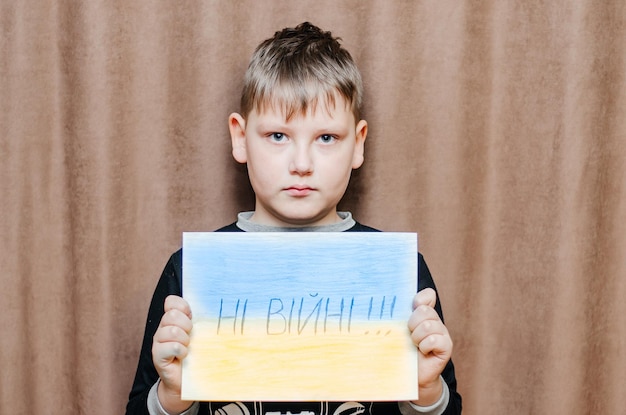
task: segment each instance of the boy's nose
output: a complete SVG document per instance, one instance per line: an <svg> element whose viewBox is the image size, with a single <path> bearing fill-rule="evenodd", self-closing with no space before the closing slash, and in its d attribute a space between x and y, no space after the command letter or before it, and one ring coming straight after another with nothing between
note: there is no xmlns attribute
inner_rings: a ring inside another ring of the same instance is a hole
<svg viewBox="0 0 626 415"><path fill-rule="evenodd" d="M291 173L301 175L307 175L313 172L313 163L312 158L310 153L310 149L305 146L295 146L293 156L290 163L289 169Z"/></svg>

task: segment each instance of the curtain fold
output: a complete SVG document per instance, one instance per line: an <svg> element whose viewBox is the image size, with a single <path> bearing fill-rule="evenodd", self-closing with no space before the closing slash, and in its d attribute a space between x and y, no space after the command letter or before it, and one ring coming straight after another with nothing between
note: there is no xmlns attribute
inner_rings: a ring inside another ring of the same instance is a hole
<svg viewBox="0 0 626 415"><path fill-rule="evenodd" d="M0 262L2 289L0 293L0 413L122 413L134 374L149 301L167 257L180 246L182 231L208 231L233 221L237 212L254 208L245 168L231 160L227 115L237 110L243 74L254 47L279 29L308 20L342 38L363 73L366 91L364 114L370 125L364 166L356 172L340 209L351 210L359 221L384 230L419 232L420 245L438 286L447 324L456 346L453 355L466 414L620 413L626 388L626 168L626 4L622 1L390 2L386 1L140 2L2 2L0 8Z"/></svg>

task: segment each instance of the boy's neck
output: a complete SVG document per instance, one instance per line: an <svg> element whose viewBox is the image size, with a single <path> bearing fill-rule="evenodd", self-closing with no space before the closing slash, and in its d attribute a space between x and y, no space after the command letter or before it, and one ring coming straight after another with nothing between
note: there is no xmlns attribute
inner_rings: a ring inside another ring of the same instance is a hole
<svg viewBox="0 0 626 415"><path fill-rule="evenodd" d="M283 227L259 224L250 220L254 212L250 211L248 212L242 212L238 214L237 227L247 232L288 232L292 231L309 232L343 232L353 227L356 223L350 212L336 212L341 219L340 222L324 225L305 227Z"/></svg>

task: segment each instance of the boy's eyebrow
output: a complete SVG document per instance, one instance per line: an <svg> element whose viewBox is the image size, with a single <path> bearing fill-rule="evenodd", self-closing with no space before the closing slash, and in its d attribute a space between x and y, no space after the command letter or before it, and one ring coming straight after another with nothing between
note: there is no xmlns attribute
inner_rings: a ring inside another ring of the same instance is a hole
<svg viewBox="0 0 626 415"><path fill-rule="evenodd" d="M259 119L256 121L257 127L257 128L262 129L273 129L287 127L288 122L284 121L282 121L278 118L274 118L276 119L262 119L264 120Z"/></svg>

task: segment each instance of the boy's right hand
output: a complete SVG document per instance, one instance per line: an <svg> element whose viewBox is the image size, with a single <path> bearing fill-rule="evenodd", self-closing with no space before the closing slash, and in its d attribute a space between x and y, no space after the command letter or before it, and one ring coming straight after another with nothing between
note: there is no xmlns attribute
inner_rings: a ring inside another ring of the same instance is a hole
<svg viewBox="0 0 626 415"><path fill-rule="evenodd" d="M152 354L153 362L161 381L158 388L158 397L163 409L170 413L179 413L191 406L190 402L181 401L182 359L187 356L192 326L190 305L182 297L171 295L166 298L164 305L164 314L161 319L159 326L153 338Z"/></svg>

